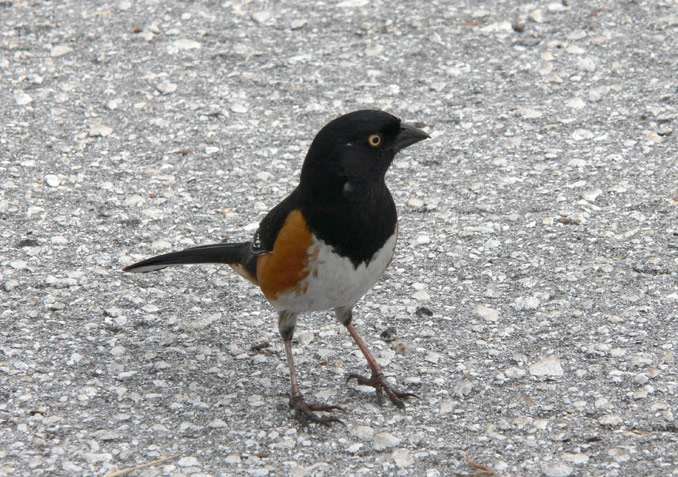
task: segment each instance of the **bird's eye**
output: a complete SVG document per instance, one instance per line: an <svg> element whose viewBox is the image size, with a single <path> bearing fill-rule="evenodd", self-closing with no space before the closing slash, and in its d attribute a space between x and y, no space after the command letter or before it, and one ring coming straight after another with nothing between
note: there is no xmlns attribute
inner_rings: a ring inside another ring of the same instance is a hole
<svg viewBox="0 0 678 477"><path fill-rule="evenodd" d="M368 141L371 147L377 147L381 145L382 141L382 136L378 134L373 134L369 136Z"/></svg>

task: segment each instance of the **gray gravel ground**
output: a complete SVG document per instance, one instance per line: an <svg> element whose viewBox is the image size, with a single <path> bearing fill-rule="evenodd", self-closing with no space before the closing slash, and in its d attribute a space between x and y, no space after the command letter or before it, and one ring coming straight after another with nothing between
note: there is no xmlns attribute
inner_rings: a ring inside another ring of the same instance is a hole
<svg viewBox="0 0 678 477"><path fill-rule="evenodd" d="M100 475L170 457L130 475L469 475L476 471L466 458L504 475L677 476L678 216L678 4L675 0L538 2L500 1L136 1L102 2L1 0L0 19L0 475ZM357 309L357 324L397 384L422 396L401 412L389 403L379 408L372 390L343 385L346 374L367 370L363 357L329 312L301 318L295 345L302 387L310 399L343 406L346 427L300 427L287 407L288 376L274 314L259 292L225 267L190 267L141 276L123 275L120 267L151 254L223 238L248 239L264 213L294 187L305 151L318 128L337 115L364 107L384 109L423 126L433 137L400 155L387 177L400 211L400 243L393 266Z"/></svg>

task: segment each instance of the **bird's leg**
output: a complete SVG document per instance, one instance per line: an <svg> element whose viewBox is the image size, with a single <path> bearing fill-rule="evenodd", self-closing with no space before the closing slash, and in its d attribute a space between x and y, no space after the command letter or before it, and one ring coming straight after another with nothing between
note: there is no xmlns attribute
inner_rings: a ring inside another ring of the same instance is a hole
<svg viewBox="0 0 678 477"><path fill-rule="evenodd" d="M387 383L383 374L374 356L368 348L366 343L351 323L352 317L352 308L336 308L335 313L337 318L346 328L354 340L365 357L372 371L371 377L369 378L353 373L348 376L347 383L353 378L361 385L370 386L375 388L379 404L381 405L383 401L383 393L385 392L393 404L401 409L405 408L403 399L411 397L419 397L415 393L402 392L390 387Z"/></svg>
<svg viewBox="0 0 678 477"><path fill-rule="evenodd" d="M303 425L312 422L327 425L333 422L338 422L344 424L337 418L328 416L322 417L316 415L314 411L326 412L330 412L334 410L343 410L337 406L310 405L306 403L300 391L293 359L292 346L292 339L296 323L297 314L281 312L279 316L279 331L284 341L285 351L287 359L291 384L291 392L289 402L290 407L295 410L295 416Z"/></svg>

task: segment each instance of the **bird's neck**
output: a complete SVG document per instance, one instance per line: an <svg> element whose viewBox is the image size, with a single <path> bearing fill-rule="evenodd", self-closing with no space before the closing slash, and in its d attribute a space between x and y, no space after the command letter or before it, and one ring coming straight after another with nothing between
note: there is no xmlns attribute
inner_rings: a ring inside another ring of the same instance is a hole
<svg viewBox="0 0 678 477"><path fill-rule="evenodd" d="M319 190L303 190L304 197L302 211L309 227L319 239L332 244L339 253L351 259L355 266L368 261L373 255L395 232L397 220L396 208L390 193L383 181L381 183L373 184L363 190L358 187L351 192L351 197L346 197L344 186Z"/></svg>

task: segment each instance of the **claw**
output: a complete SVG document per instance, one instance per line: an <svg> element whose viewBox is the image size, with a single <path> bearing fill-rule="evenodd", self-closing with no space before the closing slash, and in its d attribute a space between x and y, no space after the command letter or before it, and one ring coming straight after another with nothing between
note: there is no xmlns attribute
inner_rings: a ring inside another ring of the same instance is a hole
<svg viewBox="0 0 678 477"><path fill-rule="evenodd" d="M358 374L352 373L347 377L346 384L348 384L351 379L355 379L359 385L369 386L375 388L379 405L383 405L383 393L385 392L393 404L400 409L406 408L403 399L412 397L420 399L416 394L407 392L401 392L390 387L386 382L382 373L373 373L370 379Z"/></svg>
<svg viewBox="0 0 678 477"><path fill-rule="evenodd" d="M310 423L315 423L328 426L335 422L340 424L346 426L344 422L337 418L332 416L319 416L314 412L330 412L337 410L344 412L344 409L338 406L314 404L307 404L301 394L296 395L290 395L289 400L289 404L290 408L294 409L296 418L302 425L306 425Z"/></svg>

